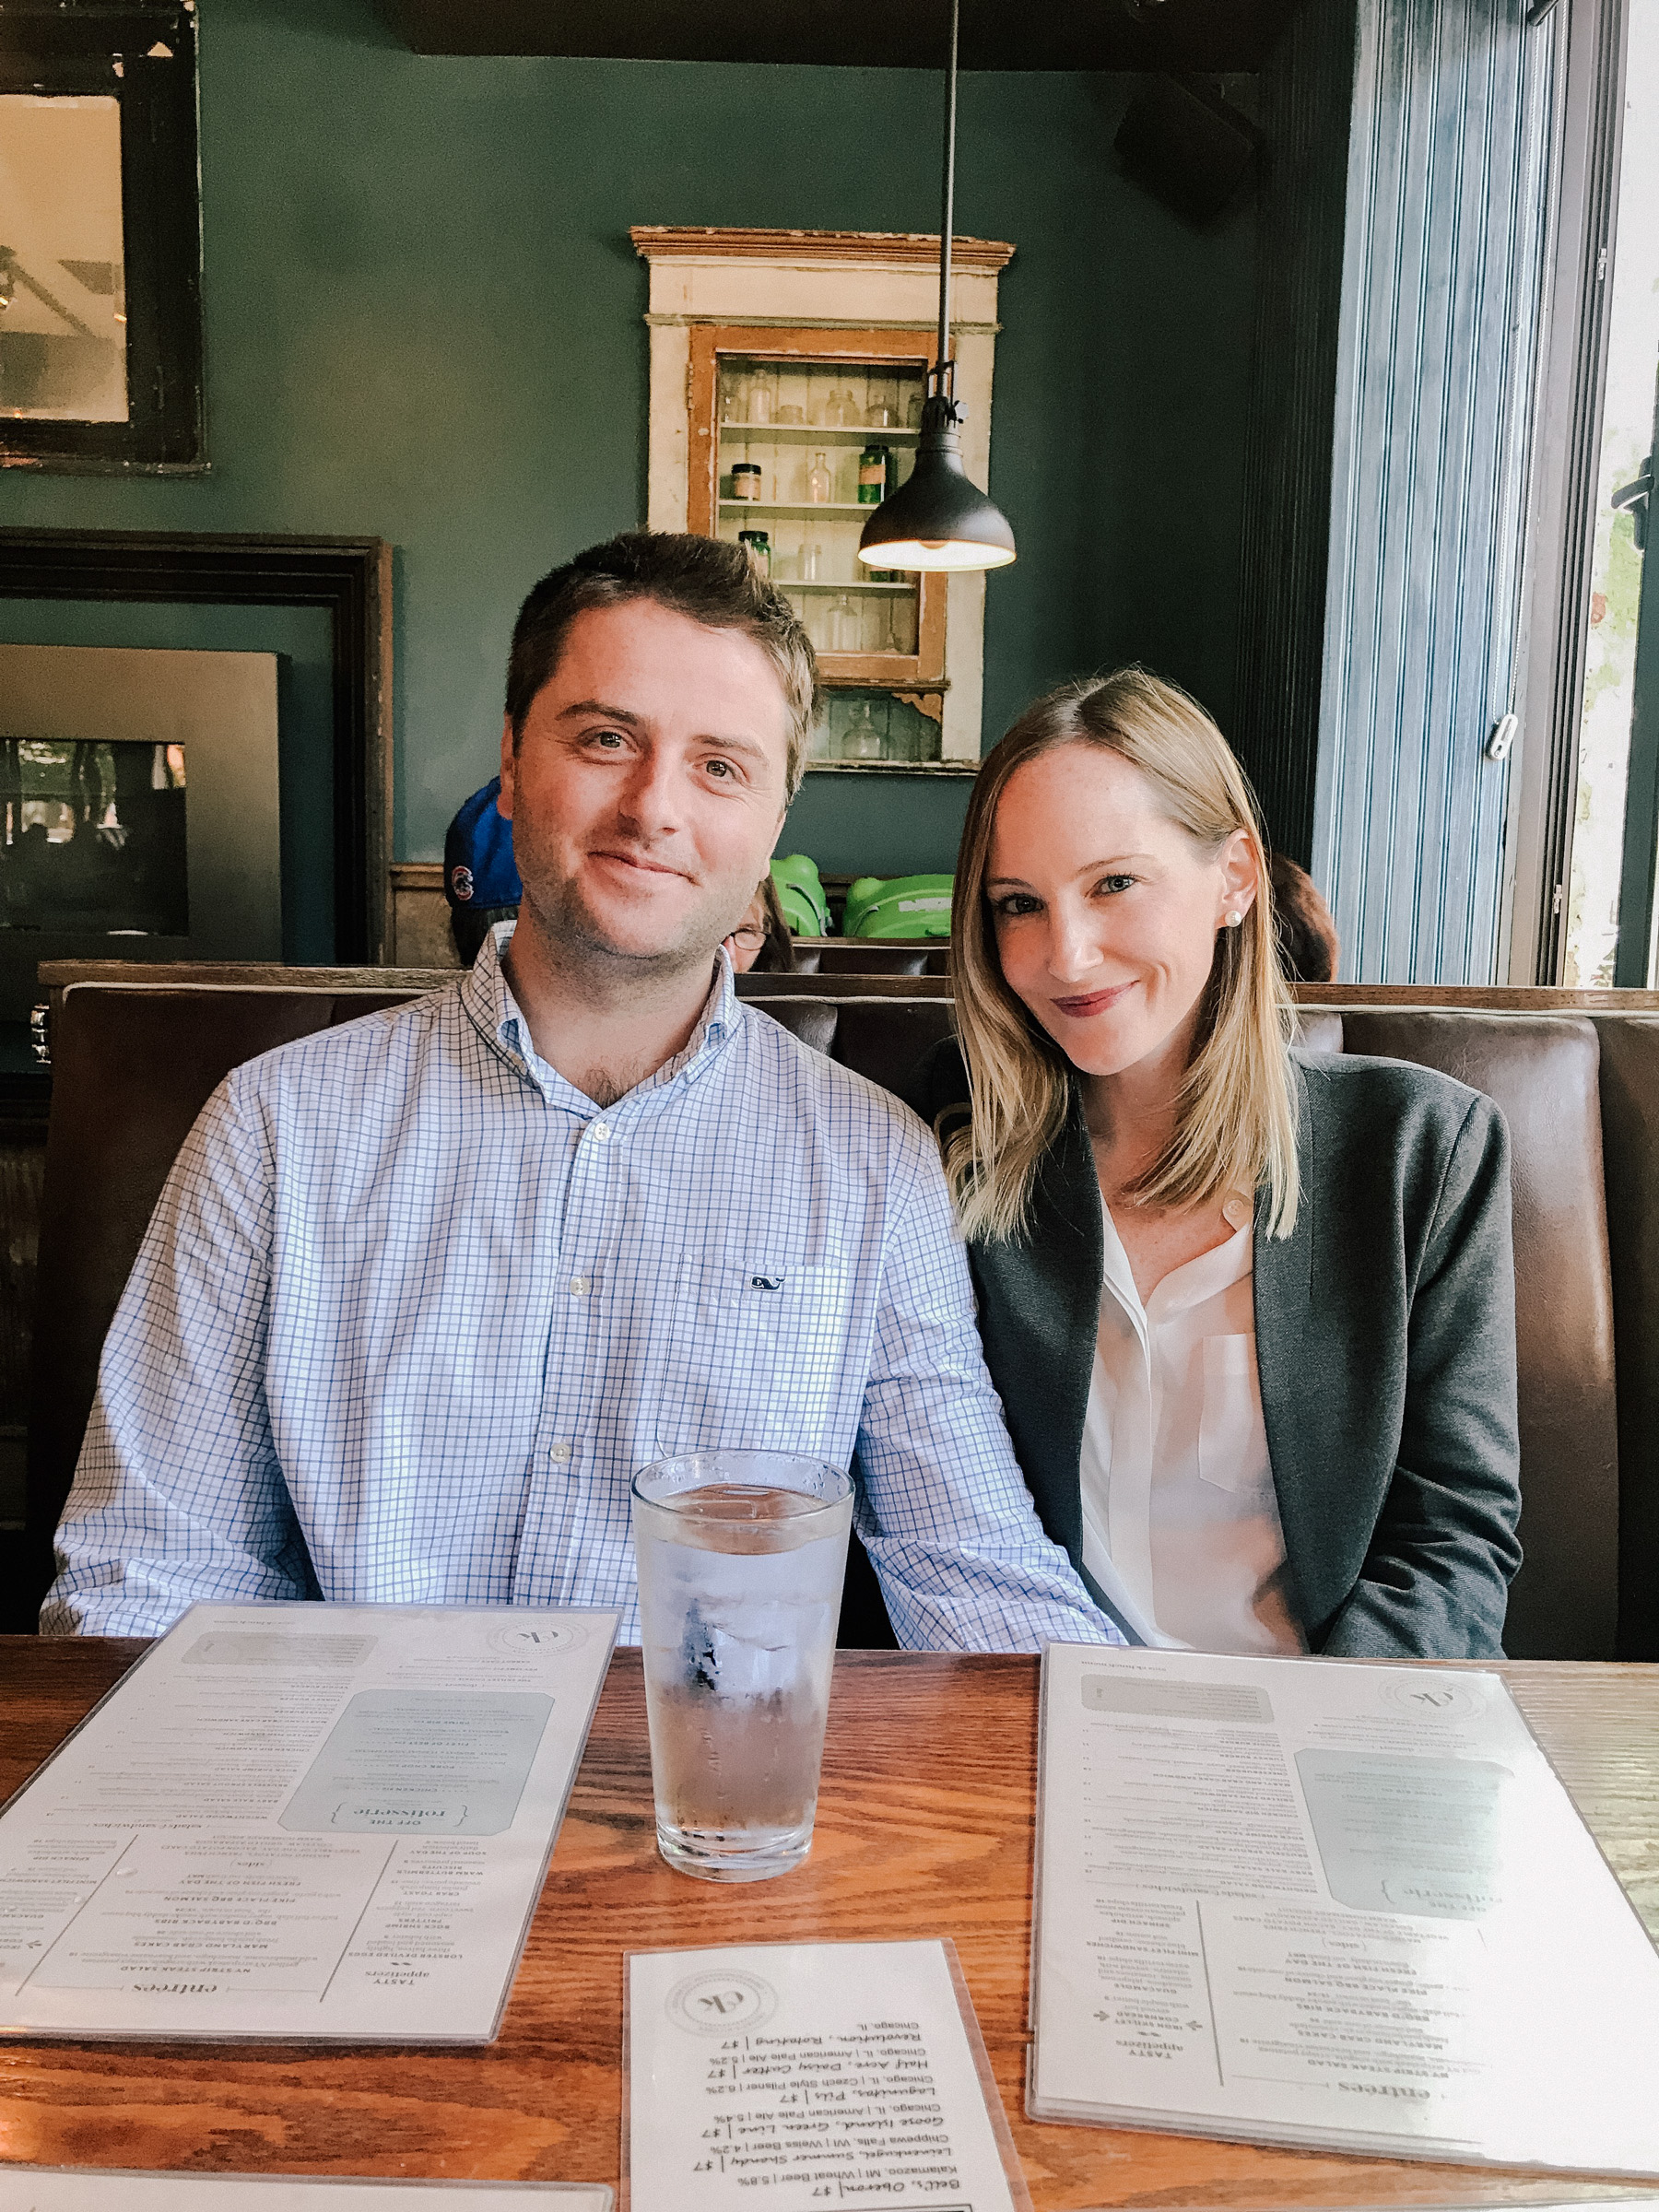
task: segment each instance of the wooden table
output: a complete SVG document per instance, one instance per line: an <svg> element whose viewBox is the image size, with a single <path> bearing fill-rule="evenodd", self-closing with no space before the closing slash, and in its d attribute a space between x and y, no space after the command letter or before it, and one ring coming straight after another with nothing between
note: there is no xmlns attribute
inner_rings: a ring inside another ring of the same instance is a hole
<svg viewBox="0 0 1659 2212"><path fill-rule="evenodd" d="M1654 2194L1464 2168L1264 2149L1176 2136L1029 2123L1023 2111L1038 1673L1035 1660L843 1653L838 1665L816 1842L806 1867L769 1884L723 1889L672 1874L655 1853L639 1655L615 1658L498 2043L467 2051L166 2044L0 2043L0 2157L43 2163L418 2177L616 2180L618 2171L621 1958L625 1949L773 1941L950 1936L959 1952L1037 2212L1112 2206L1481 2205ZM1501 1670L1652 1932L1659 1926L1659 1667L1527 1663ZM137 1642L0 1641L0 1793L18 1787L145 1647Z"/></svg>

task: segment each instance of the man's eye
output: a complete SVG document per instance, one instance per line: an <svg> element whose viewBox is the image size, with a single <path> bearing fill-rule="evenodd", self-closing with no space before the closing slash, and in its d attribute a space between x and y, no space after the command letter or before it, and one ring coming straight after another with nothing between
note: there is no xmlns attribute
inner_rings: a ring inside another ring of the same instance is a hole
<svg viewBox="0 0 1659 2212"><path fill-rule="evenodd" d="M736 772L733 763L724 759L714 758L705 763L708 773L722 780L732 780Z"/></svg>
<svg viewBox="0 0 1659 2212"><path fill-rule="evenodd" d="M627 741L622 733L613 730L601 730L592 734L591 741L597 746L610 749L616 749L624 747Z"/></svg>

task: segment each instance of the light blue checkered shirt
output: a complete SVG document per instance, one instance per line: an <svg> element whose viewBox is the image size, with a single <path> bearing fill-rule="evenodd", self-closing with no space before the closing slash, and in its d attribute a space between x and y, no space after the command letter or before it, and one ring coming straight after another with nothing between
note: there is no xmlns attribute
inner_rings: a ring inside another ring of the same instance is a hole
<svg viewBox="0 0 1659 2212"><path fill-rule="evenodd" d="M278 1599L620 1606L626 1641L638 1637L628 1484L635 1468L668 1453L721 1446L790 1449L861 1468L857 1515L900 1641L911 1647L1032 1651L1047 1640L1118 1640L1034 1515L981 1356L966 1266L933 1141L892 1097L736 1001L725 961L687 1050L603 1111L538 1058L489 941L466 978L432 996L288 1045L234 1070L204 1110L167 1182L105 1345L97 1399L58 1539L61 1573L41 1616L46 1633L156 1634L194 1600Z"/></svg>

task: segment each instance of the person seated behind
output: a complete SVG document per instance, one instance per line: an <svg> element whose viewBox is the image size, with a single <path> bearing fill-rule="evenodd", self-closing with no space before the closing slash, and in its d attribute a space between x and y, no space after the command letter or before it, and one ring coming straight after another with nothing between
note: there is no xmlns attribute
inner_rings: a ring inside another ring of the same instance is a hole
<svg viewBox="0 0 1659 2212"><path fill-rule="evenodd" d="M1209 716L1176 688L1131 668L1053 693L1030 708L980 767L962 833L952 951L959 1037L924 1062L915 1096L939 1135L970 1249L987 1361L1042 1522L1121 1621L1144 1641L1231 1653L1496 1656L1519 1548L1514 1299L1506 1127L1492 1101L1436 1072L1387 1061L1292 1053L1260 830L1244 775Z"/></svg>
<svg viewBox="0 0 1659 2212"><path fill-rule="evenodd" d="M769 867L738 925L725 940L725 949L736 972L794 972L795 966L793 937Z"/></svg>
<svg viewBox="0 0 1659 2212"><path fill-rule="evenodd" d="M512 824L500 813L500 777L497 775L466 800L452 820L445 838L444 887L450 908L452 935L462 965L470 968L493 924L517 919L523 888L514 858Z"/></svg>
<svg viewBox="0 0 1659 2212"><path fill-rule="evenodd" d="M1324 983L1335 981L1340 959L1340 942L1332 912L1310 875L1297 864L1276 852L1268 865L1280 970L1289 982Z"/></svg>
<svg viewBox="0 0 1659 2212"><path fill-rule="evenodd" d="M722 945L745 912L798 782L817 691L812 650L790 606L736 547L698 536L632 533L580 555L531 591L513 631L501 756L501 811L512 823L524 899L504 955L488 936L472 969L443 991L278 1049L234 1070L206 1105L167 1182L102 1352L98 1395L57 1540L61 1573L41 1614L44 1631L157 1634L197 1598L618 1606L624 1641L638 1641L629 1483L636 1468L661 1456L724 1446L786 1449L859 1467L856 1517L900 1641L916 1646L1036 1650L1046 1639L1112 1640L1065 1557L1044 1536L1020 1477L974 1335L971 1288L935 1146L900 1101L737 1001Z"/></svg>

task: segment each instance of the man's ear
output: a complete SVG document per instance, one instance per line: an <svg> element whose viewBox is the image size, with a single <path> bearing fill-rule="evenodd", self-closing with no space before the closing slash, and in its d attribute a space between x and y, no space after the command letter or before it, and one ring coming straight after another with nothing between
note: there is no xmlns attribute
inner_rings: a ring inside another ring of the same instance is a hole
<svg viewBox="0 0 1659 2212"><path fill-rule="evenodd" d="M497 802L497 811L504 819L512 820L513 782L516 764L512 725L510 718L504 717L500 758L500 789Z"/></svg>

